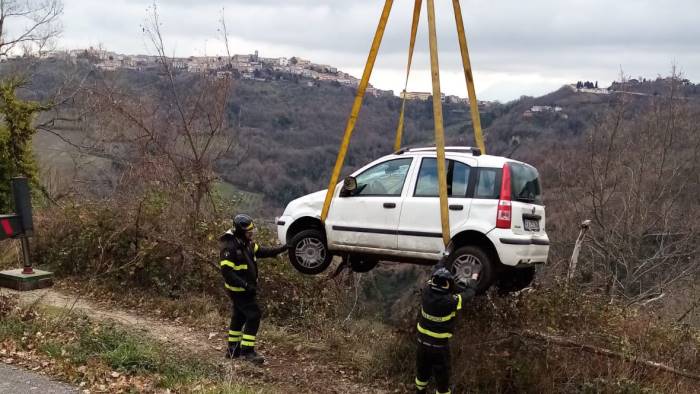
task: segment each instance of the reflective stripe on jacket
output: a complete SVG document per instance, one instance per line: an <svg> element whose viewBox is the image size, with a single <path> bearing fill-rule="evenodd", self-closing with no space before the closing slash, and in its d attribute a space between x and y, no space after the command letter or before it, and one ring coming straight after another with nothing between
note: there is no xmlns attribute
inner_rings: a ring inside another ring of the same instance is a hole
<svg viewBox="0 0 700 394"><path fill-rule="evenodd" d="M475 293L473 286L468 287L463 293L455 295L448 291L428 286L423 290L422 297L422 303L417 325L418 337L420 342L436 346L447 346L449 338L453 335L457 312L462 309L463 301L468 300L473 297Z"/></svg>
<svg viewBox="0 0 700 394"><path fill-rule="evenodd" d="M246 288L254 288L257 284L258 271L257 266L257 256L261 247L256 243L245 243L235 237L231 232L226 232L220 239L222 245L220 253L220 267L224 280L224 287L228 290L235 293L247 293Z"/></svg>

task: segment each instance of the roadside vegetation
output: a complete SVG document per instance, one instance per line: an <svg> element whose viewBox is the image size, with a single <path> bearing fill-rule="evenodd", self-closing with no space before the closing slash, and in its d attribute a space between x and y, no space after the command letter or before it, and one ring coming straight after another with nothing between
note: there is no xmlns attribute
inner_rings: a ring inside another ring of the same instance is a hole
<svg viewBox="0 0 700 394"><path fill-rule="evenodd" d="M174 349L154 339L114 322L98 322L85 315L75 314L63 309L46 309L34 305L22 306L12 296L0 295L0 358L4 363L42 372L73 384L91 392L153 392L171 390L176 392L245 393L259 392L259 385L254 389L226 381L222 367L213 362L193 357L182 349Z"/></svg>

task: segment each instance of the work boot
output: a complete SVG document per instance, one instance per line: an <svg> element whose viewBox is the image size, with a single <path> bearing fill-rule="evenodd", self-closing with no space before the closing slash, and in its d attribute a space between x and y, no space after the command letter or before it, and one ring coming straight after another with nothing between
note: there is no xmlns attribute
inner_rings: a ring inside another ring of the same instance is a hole
<svg viewBox="0 0 700 394"><path fill-rule="evenodd" d="M241 350L240 354L240 358L243 360L248 361L254 364L258 365L262 365L265 361L264 357L263 357L259 355L255 352L254 348L246 348Z"/></svg>
<svg viewBox="0 0 700 394"><path fill-rule="evenodd" d="M233 345L229 345L225 355L225 358L230 359L239 358L241 353L241 349L238 343L237 343Z"/></svg>

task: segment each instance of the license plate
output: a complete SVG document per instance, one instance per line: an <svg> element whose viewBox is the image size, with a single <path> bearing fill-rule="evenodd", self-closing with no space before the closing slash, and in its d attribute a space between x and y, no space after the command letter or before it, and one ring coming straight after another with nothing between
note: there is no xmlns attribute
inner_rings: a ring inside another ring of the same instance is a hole
<svg viewBox="0 0 700 394"><path fill-rule="evenodd" d="M539 225L539 221L531 219L523 219L524 221L524 229L527 231L534 231L538 232L540 230Z"/></svg>

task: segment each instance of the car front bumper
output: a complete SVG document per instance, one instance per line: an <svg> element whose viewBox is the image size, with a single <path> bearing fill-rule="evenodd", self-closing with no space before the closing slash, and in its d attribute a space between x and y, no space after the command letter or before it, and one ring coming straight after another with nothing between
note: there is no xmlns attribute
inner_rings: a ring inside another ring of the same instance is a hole
<svg viewBox="0 0 700 394"><path fill-rule="evenodd" d="M293 218L289 216L282 216L275 219L275 223L276 223L279 242L284 245L288 243L286 238L289 228L293 222Z"/></svg>

